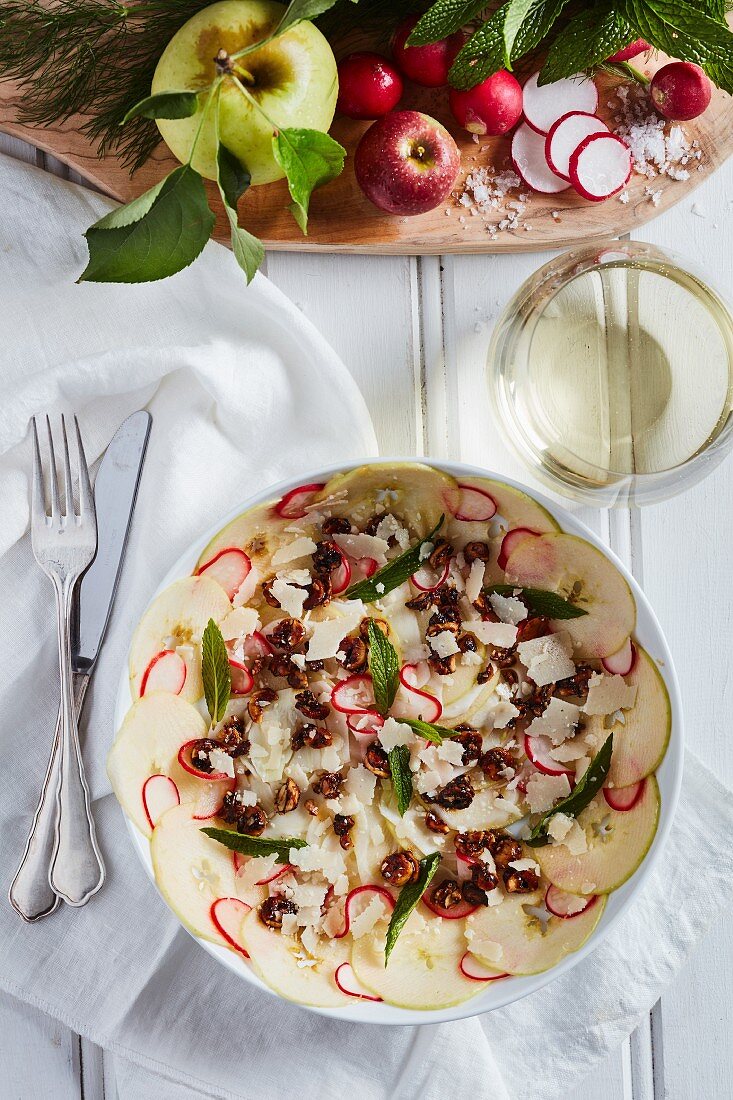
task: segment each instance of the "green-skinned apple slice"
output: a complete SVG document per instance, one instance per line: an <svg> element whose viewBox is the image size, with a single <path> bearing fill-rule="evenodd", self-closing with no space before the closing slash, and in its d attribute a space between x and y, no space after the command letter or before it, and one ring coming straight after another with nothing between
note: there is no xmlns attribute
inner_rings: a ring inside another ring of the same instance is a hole
<svg viewBox="0 0 733 1100"><path fill-rule="evenodd" d="M419 1010L439 1009L459 1004L476 995L483 988L460 972L459 963L466 949L464 922L427 918L416 912L409 918L396 943L385 968L384 947L385 937L381 932L355 940L350 961L360 985L393 1006Z"/></svg>
<svg viewBox="0 0 733 1100"><path fill-rule="evenodd" d="M521 540L507 560L506 576L508 583L552 591L587 613L579 617L553 621L556 628L567 631L572 638L576 658L600 658L615 653L633 631L636 620L636 608L633 595L624 577L601 551L585 540L569 534L546 534L539 537Z"/></svg>
<svg viewBox="0 0 733 1100"><path fill-rule="evenodd" d="M601 792L576 819L585 832L588 849L577 855L572 855L566 845L555 843L534 849L533 854L549 881L562 890L581 895L610 893L627 881L640 865L651 845L657 830L660 808L660 799L658 785L655 776L648 776L643 782L643 791L637 796L628 810L613 809ZM613 788L614 796L624 788Z"/></svg>
<svg viewBox="0 0 733 1100"><path fill-rule="evenodd" d="M254 970L266 985L287 1000L317 1007L341 1007L355 1004L355 1000L341 992L336 984L335 973L338 967L349 960L348 939L325 941L315 965L302 965L309 957L297 939L265 926L259 918L258 911L254 909L245 918L242 924L240 938L250 957Z"/></svg>
<svg viewBox="0 0 733 1100"><path fill-rule="evenodd" d="M613 752L607 785L614 788L629 787L655 771L665 756L671 730L671 706L667 690L657 665L643 649L635 645L636 656L633 668L624 678L627 684L638 687L634 708L622 711L622 719L607 725L610 720L598 715L587 719L588 730L596 734L599 739L605 739L611 729L614 737Z"/></svg>
<svg viewBox="0 0 733 1100"><path fill-rule="evenodd" d="M177 694L182 699L193 703L204 695L200 667L200 640L209 619L220 622L231 609L231 604L221 585L212 579L202 576L180 579L169 586L152 602L138 625L132 641L129 662L130 685L133 698L139 698L144 681L149 668L156 667L163 652L176 652L185 663L186 672L183 684Z"/></svg>
<svg viewBox="0 0 733 1100"><path fill-rule="evenodd" d="M371 463L343 474L336 475L329 480L316 501L335 498L328 510L333 514L346 516L360 528L377 513L392 513L406 525L413 536L423 537L436 525L441 515L449 516L456 505L458 493L455 479L426 465L415 463L384 464Z"/></svg>
<svg viewBox="0 0 733 1100"><path fill-rule="evenodd" d="M507 894L499 905L492 907L482 907L466 919L466 935L470 952L485 965L513 975L530 975L545 971L556 965L566 956L576 951L584 944L595 928L603 912L606 901L605 897L598 897L582 912L569 919L552 914L544 904L547 887L545 882L537 891L527 894Z"/></svg>
<svg viewBox="0 0 733 1100"><path fill-rule="evenodd" d="M284 528L292 524L295 520L277 515L273 503L268 503L255 506L234 519L217 533L204 549L197 563L195 573L217 559L222 552L235 548L246 554L252 568L256 569L259 576L267 575L270 570L270 559L275 550L287 540L292 541L294 535L284 533Z"/></svg>

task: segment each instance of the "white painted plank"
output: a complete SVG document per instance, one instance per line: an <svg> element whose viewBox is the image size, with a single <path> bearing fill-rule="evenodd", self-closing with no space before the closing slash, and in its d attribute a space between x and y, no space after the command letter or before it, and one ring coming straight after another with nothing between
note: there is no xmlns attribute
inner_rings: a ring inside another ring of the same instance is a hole
<svg viewBox="0 0 733 1100"><path fill-rule="evenodd" d="M67 1028L35 1009L5 994L0 994L0 1094L4 1100L28 1100L32 1097L49 1098L56 1100L81 1100L81 1092L77 1037Z"/></svg>

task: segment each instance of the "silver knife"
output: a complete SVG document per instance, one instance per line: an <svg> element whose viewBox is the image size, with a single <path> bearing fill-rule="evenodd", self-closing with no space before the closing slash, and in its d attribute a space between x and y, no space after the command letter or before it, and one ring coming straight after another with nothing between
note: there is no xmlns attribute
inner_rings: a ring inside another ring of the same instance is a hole
<svg viewBox="0 0 733 1100"><path fill-rule="evenodd" d="M119 579L152 420L149 412L142 410L129 416L116 432L101 461L94 486L98 529L98 548L96 558L82 579L77 593L72 660L75 700L78 715L81 711L86 691L106 630ZM58 751L59 731L58 723L40 798L22 860L9 891L9 899L13 907L25 921L35 921L53 911L60 900L50 887L48 875L53 852L60 759Z"/></svg>

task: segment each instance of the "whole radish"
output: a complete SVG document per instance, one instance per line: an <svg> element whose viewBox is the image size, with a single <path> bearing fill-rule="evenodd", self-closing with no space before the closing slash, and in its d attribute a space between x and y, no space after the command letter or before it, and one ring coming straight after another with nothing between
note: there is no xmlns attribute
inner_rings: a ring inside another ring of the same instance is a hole
<svg viewBox="0 0 733 1100"><path fill-rule="evenodd" d="M442 40L422 46L408 46L406 41L420 17L416 15L406 18L398 27L392 43L393 56L404 76L423 86L432 87L444 86L448 81L448 73L455 58L464 43L465 39L461 32L457 32Z"/></svg>
<svg viewBox="0 0 733 1100"><path fill-rule="evenodd" d="M666 118L672 120L689 120L697 117L705 111L711 100L711 83L700 67L692 63L676 61L663 66L653 77L650 88L651 98L657 110Z"/></svg>
<svg viewBox="0 0 733 1100"><path fill-rule="evenodd" d="M642 39L638 39L629 43L607 58L608 61L618 63L628 61L642 53L648 52L651 48L650 44Z"/></svg>
<svg viewBox="0 0 733 1100"><path fill-rule="evenodd" d="M504 70L500 70L479 84L468 90L451 89L449 95L450 106L456 121L468 131L475 134L496 136L505 134L515 126L522 114L523 102L521 85L512 74Z"/></svg>
<svg viewBox="0 0 733 1100"><path fill-rule="evenodd" d="M357 52L344 57L338 64L339 88L337 109L347 117L363 120L372 120L384 115L396 107L402 95L403 87L402 78L394 65L386 58L371 52Z"/></svg>

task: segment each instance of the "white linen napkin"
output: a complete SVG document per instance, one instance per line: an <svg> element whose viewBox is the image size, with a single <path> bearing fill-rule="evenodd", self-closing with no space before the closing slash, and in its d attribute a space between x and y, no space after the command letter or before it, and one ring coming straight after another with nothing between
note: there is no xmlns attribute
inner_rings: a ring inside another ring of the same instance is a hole
<svg viewBox="0 0 733 1100"><path fill-rule="evenodd" d="M121 1095L140 1100L187 1100L200 1095L265 1100L342 1098L347 1092L371 1100L439 1100L455 1094L502 1100L548 1100L584 1074L632 1029L730 896L733 800L699 761L690 757L680 809L664 857L632 910L600 949L566 976L515 1006L464 1022L419 1027L360 1026L328 1020L260 993L214 962L182 929L154 890L134 853L104 771L118 677L133 626L165 570L198 533L259 486L319 463L375 453L375 441L364 404L341 363L293 306L261 276L247 292L230 253L212 244L192 268L164 283L138 287L74 286L85 259L81 231L108 207L105 200L6 158L0 158L4 210L0 222L0 495L4 522L0 531L0 665L5 673L0 691L0 822L3 895L12 878L44 773L57 701L55 645L50 585L32 560L27 528L30 455L25 436L29 415L45 411L78 410L90 458L97 458L126 414L146 404L154 415L154 428L120 592L85 714L84 751L109 878L103 890L82 910L63 908L34 927L23 924L3 897L0 903L0 987L56 1017L119 1056Z"/></svg>

